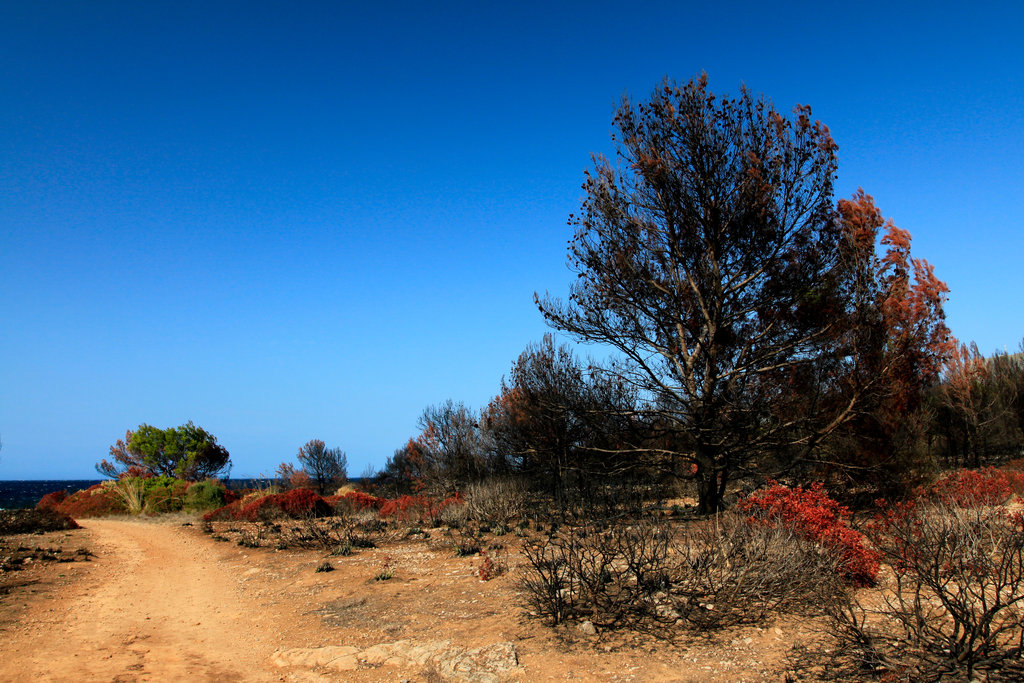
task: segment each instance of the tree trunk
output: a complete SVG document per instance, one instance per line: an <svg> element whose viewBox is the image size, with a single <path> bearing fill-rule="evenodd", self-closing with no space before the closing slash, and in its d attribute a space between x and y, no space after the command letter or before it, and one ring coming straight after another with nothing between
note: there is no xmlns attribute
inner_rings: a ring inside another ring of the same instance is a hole
<svg viewBox="0 0 1024 683"><path fill-rule="evenodd" d="M714 455L705 449L698 448L697 459L698 470L697 476L698 512L702 514L711 514L721 510L726 480L726 472L716 467Z"/></svg>

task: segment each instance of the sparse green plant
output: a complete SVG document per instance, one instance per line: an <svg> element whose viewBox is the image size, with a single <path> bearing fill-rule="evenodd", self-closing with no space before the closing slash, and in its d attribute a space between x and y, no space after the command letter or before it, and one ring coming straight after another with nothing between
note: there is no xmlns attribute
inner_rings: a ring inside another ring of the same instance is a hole
<svg viewBox="0 0 1024 683"><path fill-rule="evenodd" d="M396 571L393 557L389 555L384 557L384 561L380 570L375 576L375 580L380 581L384 581L392 579L395 575Z"/></svg>
<svg viewBox="0 0 1024 683"><path fill-rule="evenodd" d="M480 552L481 545L474 531L469 529L457 529L454 534L450 528L446 534L453 548L456 557L466 557L474 555Z"/></svg>

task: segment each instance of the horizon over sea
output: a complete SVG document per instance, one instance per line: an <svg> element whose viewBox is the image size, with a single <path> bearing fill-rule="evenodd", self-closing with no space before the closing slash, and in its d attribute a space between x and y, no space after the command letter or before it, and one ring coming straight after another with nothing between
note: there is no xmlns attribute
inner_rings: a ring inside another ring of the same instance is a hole
<svg viewBox="0 0 1024 683"><path fill-rule="evenodd" d="M0 480L0 510L8 509L31 508L45 495L52 492L64 490L71 494L76 491L86 489L106 479L40 479L38 480ZM264 478L231 478L224 481L231 488L244 488L255 483L264 485L272 481Z"/></svg>

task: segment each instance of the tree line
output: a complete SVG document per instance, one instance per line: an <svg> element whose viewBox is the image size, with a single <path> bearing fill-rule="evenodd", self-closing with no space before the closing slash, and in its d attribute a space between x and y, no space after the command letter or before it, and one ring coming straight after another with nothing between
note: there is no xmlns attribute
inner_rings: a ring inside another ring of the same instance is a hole
<svg viewBox="0 0 1024 683"><path fill-rule="evenodd" d="M788 117L745 88L735 96L713 94L703 76L681 84L666 80L643 102L623 97L614 117L614 158L597 155L584 177L581 208L568 222L576 229L567 253L574 277L567 300L534 294L537 307L550 326L570 339L608 351L608 360L581 359L550 335L524 349L488 405L478 412L453 399L425 409L413 436L372 477L375 486L401 493L425 491L447 495L488 477L519 477L562 502L598 499L613 487L691 482L701 513L718 511L740 480L829 481L853 497L900 496L941 466L979 466L1020 456L1024 426L1024 354L983 357L974 346L958 343L944 322L947 288L926 260L911 255L911 235L886 219L865 190L837 200L838 144L808 106L798 105ZM227 472L231 461L213 436L191 423L162 431L144 424L111 447L112 461L97 466L110 477L135 472L195 479ZM314 439L298 450L299 467L282 462L277 478L295 485L309 483L323 492L346 479L346 454Z"/></svg>

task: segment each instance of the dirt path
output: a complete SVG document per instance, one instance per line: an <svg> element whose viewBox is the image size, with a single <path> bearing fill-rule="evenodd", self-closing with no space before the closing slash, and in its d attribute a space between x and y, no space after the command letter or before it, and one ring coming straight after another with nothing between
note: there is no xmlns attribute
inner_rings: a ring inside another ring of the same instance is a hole
<svg viewBox="0 0 1024 683"><path fill-rule="evenodd" d="M481 557L456 557L443 532L410 536L398 528L376 548L360 548L349 556L326 556L322 550L279 550L269 541L257 549L240 546L241 530L220 522L212 536L184 523L187 517L170 517L139 520L85 519L82 530L19 538L14 544L65 544L70 554L83 545L95 554L91 561L36 563L7 576L19 588L0 597L0 682L75 681L130 683L173 681L275 681L287 683L393 683L400 680L505 683L576 680L609 683L758 683L781 680L790 646L814 636L802 617L787 617L769 625L737 628L679 643L657 641L641 634L585 631L570 623L555 630L525 613L518 583L525 561L519 553L491 549L508 571L486 582L480 580ZM335 571L314 571L327 558ZM392 569L391 579L379 580L384 567Z"/></svg>
<svg viewBox="0 0 1024 683"><path fill-rule="evenodd" d="M79 579L71 581L54 596L35 605L36 617L6 640L0 660L0 680L9 681L214 681L258 681L279 679L264 666L273 650L265 625L253 620L260 612L241 591L240 583L230 564L205 541L179 523L97 520L84 521L89 537L88 545L96 556Z"/></svg>

